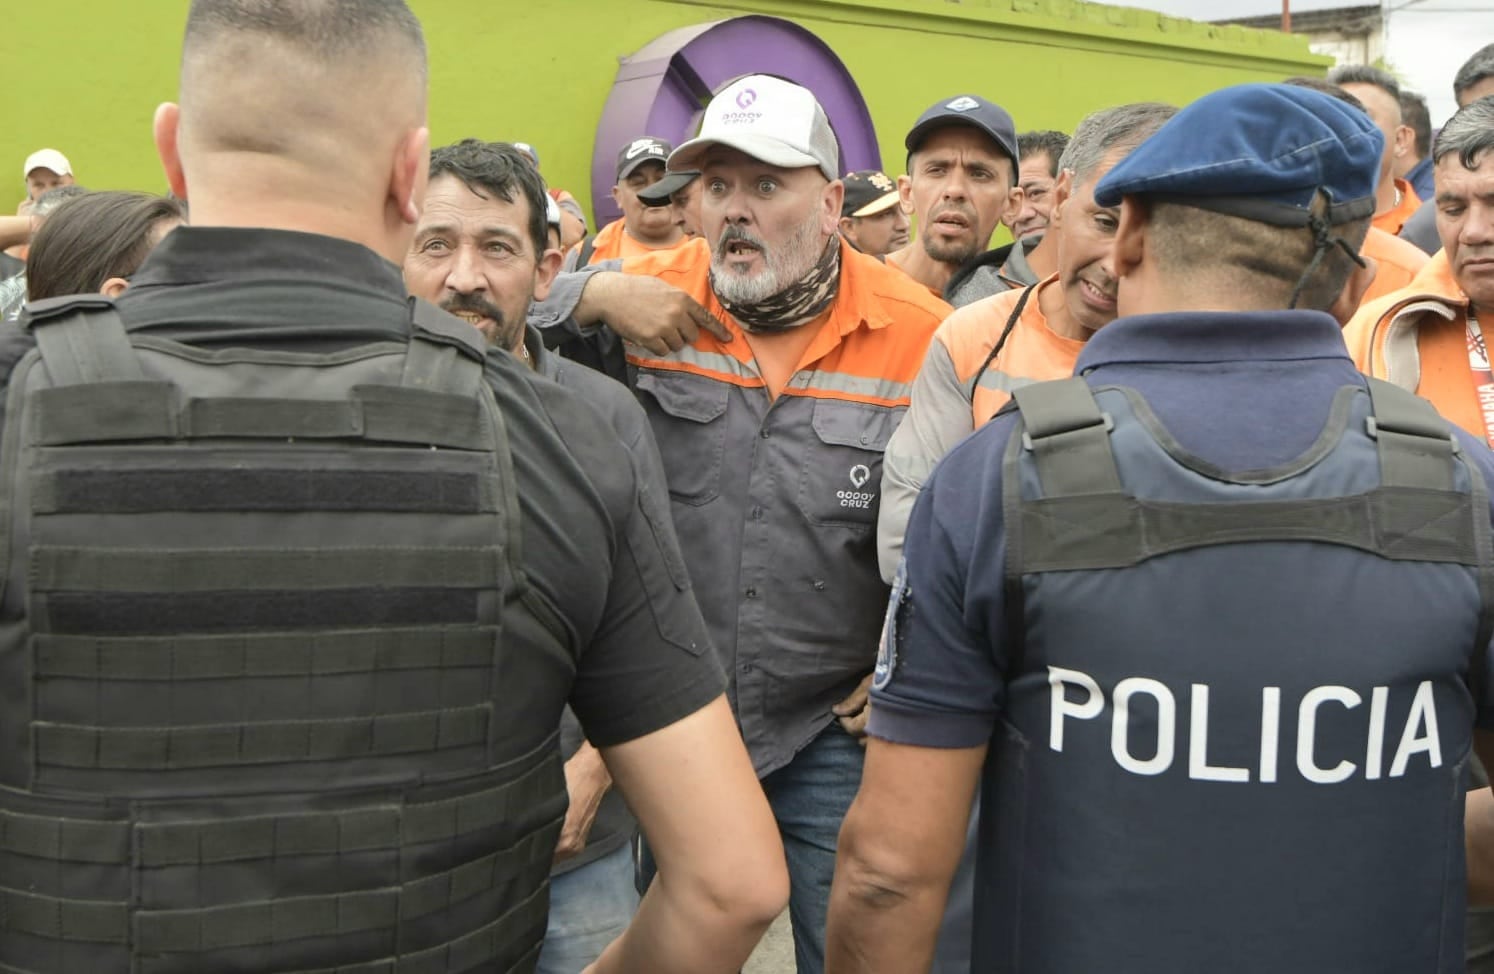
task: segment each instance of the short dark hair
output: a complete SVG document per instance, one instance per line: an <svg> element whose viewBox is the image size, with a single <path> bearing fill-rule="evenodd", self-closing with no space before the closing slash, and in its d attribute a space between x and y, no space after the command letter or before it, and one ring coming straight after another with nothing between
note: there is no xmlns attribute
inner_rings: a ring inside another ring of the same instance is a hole
<svg viewBox="0 0 1494 974"><path fill-rule="evenodd" d="M1059 172L1059 161L1069 142L1069 137L1066 133L1055 130L1035 130L1018 134L1018 150L1020 159L1025 160L1036 155L1045 154L1049 160L1049 176L1056 179Z"/></svg>
<svg viewBox="0 0 1494 974"><path fill-rule="evenodd" d="M1494 75L1494 42L1486 45L1472 55L1460 68L1454 78L1453 87L1455 100L1462 102L1462 94L1486 79Z"/></svg>
<svg viewBox="0 0 1494 974"><path fill-rule="evenodd" d="M32 301L72 294L95 293L112 277L128 277L137 271L157 242L157 227L164 221L185 219L184 206L172 198L132 192L98 191L68 200L55 210L36 233L31 244L27 262L28 300Z"/></svg>
<svg viewBox="0 0 1494 974"><path fill-rule="evenodd" d="M378 46L377 42L392 36L401 37L413 52L418 51L422 80L425 72L426 48L421 24L403 0L193 0L188 16L183 49L184 55L195 47L230 33L258 33L295 45L323 60L335 60L363 54Z"/></svg>
<svg viewBox="0 0 1494 974"><path fill-rule="evenodd" d="M1327 95L1351 106L1367 114L1367 110L1363 102L1351 93L1334 83L1323 79L1306 76L1297 76L1286 79L1283 83L1287 85L1308 89Z"/></svg>
<svg viewBox="0 0 1494 974"><path fill-rule="evenodd" d="M1347 84L1361 84L1370 85L1381 89L1398 102L1401 95L1400 85L1392 75L1385 71L1368 65L1343 65L1331 70L1327 77L1328 82L1341 86Z"/></svg>
<svg viewBox="0 0 1494 974"><path fill-rule="evenodd" d="M483 195L492 194L512 204L521 195L528 206L528 228L537 261L548 248L547 192L543 181L529 156L510 143L490 142L469 138L455 144L439 148L432 152L429 176L433 182L438 176L449 175L461 181L468 189Z"/></svg>
<svg viewBox="0 0 1494 974"><path fill-rule="evenodd" d="M1432 130L1427 102L1422 95L1409 91L1403 91L1400 102L1403 123L1414 131L1414 152L1419 159L1428 157L1430 153Z"/></svg>
<svg viewBox="0 0 1494 974"><path fill-rule="evenodd" d="M1295 286L1302 285L1295 307L1323 311L1330 309L1354 270L1355 264L1338 246L1331 246L1312 273L1302 278L1314 255L1316 240L1306 228L1281 227L1183 204L1157 201L1151 206L1149 245L1159 267L1166 274L1202 282L1199 287L1226 286L1249 290L1258 299L1267 298L1286 309ZM1370 216L1333 227L1333 234L1343 238L1357 254L1370 227ZM1326 207L1326 198L1321 193L1311 206L1320 215Z"/></svg>
<svg viewBox="0 0 1494 974"><path fill-rule="evenodd" d="M1459 109L1439 131L1432 150L1432 158L1435 165L1448 155L1455 154L1462 165L1471 170L1477 167L1482 156L1494 148L1494 95L1489 95L1471 102Z"/></svg>

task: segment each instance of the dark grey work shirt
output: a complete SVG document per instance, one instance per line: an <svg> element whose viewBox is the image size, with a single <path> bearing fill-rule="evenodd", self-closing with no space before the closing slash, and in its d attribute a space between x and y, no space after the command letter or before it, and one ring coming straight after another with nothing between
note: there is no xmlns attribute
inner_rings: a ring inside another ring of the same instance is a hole
<svg viewBox="0 0 1494 974"><path fill-rule="evenodd" d="M1428 199L1406 222L1398 235L1429 254L1434 254L1443 248L1435 223L1435 202Z"/></svg>
<svg viewBox="0 0 1494 974"><path fill-rule="evenodd" d="M674 567L680 558L668 521L668 499L638 477L632 456L615 434L613 420L574 393L535 375L509 354L493 353L485 367L509 436L521 511L523 569L541 609L533 616L505 621L505 634L523 654L522 681L509 686L502 726L517 754L538 747L555 731L568 700L593 743L602 748L645 736L693 713L722 693L726 685L691 592ZM209 350L230 347L296 351L322 351L408 339L410 314L400 269L364 247L339 239L288 231L186 227L171 232L132 279L132 286L116 303L130 333L164 337ZM32 344L30 335L13 326L0 335L0 376L7 376ZM553 613L561 622L563 635L536 622L537 615Z"/></svg>

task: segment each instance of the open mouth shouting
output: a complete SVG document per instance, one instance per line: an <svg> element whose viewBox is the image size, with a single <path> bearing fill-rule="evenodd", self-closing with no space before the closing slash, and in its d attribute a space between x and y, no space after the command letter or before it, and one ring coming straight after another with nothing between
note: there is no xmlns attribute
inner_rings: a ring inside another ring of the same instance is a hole
<svg viewBox="0 0 1494 974"><path fill-rule="evenodd" d="M721 257L721 264L728 269L738 272L745 272L764 256L765 250L764 245L741 228L728 226L723 232L717 250Z"/></svg>
<svg viewBox="0 0 1494 974"><path fill-rule="evenodd" d="M502 311L478 295L472 294L457 294L441 304L442 309L466 321L482 333L491 344L499 340L499 332L504 323L504 315Z"/></svg>

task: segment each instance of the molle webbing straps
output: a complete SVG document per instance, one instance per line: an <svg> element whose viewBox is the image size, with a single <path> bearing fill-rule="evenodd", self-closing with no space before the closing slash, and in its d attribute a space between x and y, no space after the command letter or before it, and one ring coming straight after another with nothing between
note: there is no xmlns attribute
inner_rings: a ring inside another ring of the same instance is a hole
<svg viewBox="0 0 1494 974"><path fill-rule="evenodd" d="M1024 387L1014 394L1023 422L1007 449L1003 473L1003 505L1007 536L1006 594L1011 625L1007 637L1015 648L1022 643L1023 576L1039 573L1128 568L1162 555L1201 547L1276 541L1312 541L1353 548L1388 559L1464 565L1478 571L1485 604L1481 646L1494 630L1494 575L1490 572L1489 507L1481 479L1470 465L1462 465L1473 480L1473 492L1456 491L1457 447L1447 424L1422 399L1371 379L1371 413L1365 429L1376 438L1381 472L1380 486L1351 496L1256 501L1182 502L1135 497L1121 488L1110 440L1111 416L1102 413L1084 379L1074 378ZM1021 497L1021 463L1030 454L1042 495L1031 499Z"/></svg>
<svg viewBox="0 0 1494 974"><path fill-rule="evenodd" d="M25 327L33 332L55 386L108 381L142 381L145 376L109 298L88 296L70 296L43 300L28 305L23 321Z"/></svg>
<svg viewBox="0 0 1494 974"><path fill-rule="evenodd" d="M1458 447L1447 423L1426 400L1389 383L1369 377L1367 383L1373 413L1367 424L1368 432L1377 439L1381 468L1381 486L1449 490L1453 488L1454 455Z"/></svg>
<svg viewBox="0 0 1494 974"><path fill-rule="evenodd" d="M1100 411L1084 378L1072 378L1026 386L1012 392L1024 419L1023 447L1032 452L1046 495L1076 495L1119 492L1120 483L1109 441L1113 420Z"/></svg>
<svg viewBox="0 0 1494 974"><path fill-rule="evenodd" d="M12 588L0 637L0 682L22 695L0 716L0 974L73 974L82 970L174 974L245 968L371 974L529 970L544 934L545 882L564 809L564 777L552 739L515 757L509 698L538 664L505 644L506 609L522 591L517 490L502 416L486 379L486 347L471 326L413 301L411 339L320 352L196 347L151 334L128 334L108 300L87 298L37 304L28 322L39 345L14 371L0 446L0 546Z"/></svg>
<svg viewBox="0 0 1494 974"><path fill-rule="evenodd" d="M1367 381L1374 417L1370 428L1379 446L1383 484L1390 487L1452 490L1451 471L1459 446L1447 423L1427 400L1390 383L1369 377ZM1473 516L1466 540L1475 553L1483 606L1468 680L1476 701L1483 701L1487 679L1487 650L1494 635L1494 541L1491 536L1488 487L1475 464L1466 463ZM1444 483L1440 471L1447 471L1448 480Z"/></svg>

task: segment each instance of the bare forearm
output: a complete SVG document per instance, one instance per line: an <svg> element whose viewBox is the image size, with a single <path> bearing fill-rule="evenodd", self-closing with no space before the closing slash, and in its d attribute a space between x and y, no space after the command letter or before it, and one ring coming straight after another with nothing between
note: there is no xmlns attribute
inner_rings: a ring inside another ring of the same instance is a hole
<svg viewBox="0 0 1494 974"><path fill-rule="evenodd" d="M947 898L946 889L903 890L890 888L869 877L857 876L854 867L838 870L832 889L826 946L826 974L911 974L930 970Z"/></svg>
<svg viewBox="0 0 1494 974"><path fill-rule="evenodd" d="M30 216L0 216L0 249L28 243L33 231L33 225Z"/></svg>
<svg viewBox="0 0 1494 974"><path fill-rule="evenodd" d="M587 326L594 325L602 320L610 300L615 300L615 291L611 290L613 284L617 282L620 275L614 272L597 272L587 281L571 315L579 326Z"/></svg>
<svg viewBox="0 0 1494 974"><path fill-rule="evenodd" d="M605 951L594 968L596 974L733 974L741 969L773 918L766 917L753 918L714 903L707 894L671 887L662 872L653 882L626 932Z"/></svg>
<svg viewBox="0 0 1494 974"><path fill-rule="evenodd" d="M1468 793L1465 808L1465 844L1467 864L1467 885L1469 906L1494 907L1494 792L1489 788L1476 788Z"/></svg>

